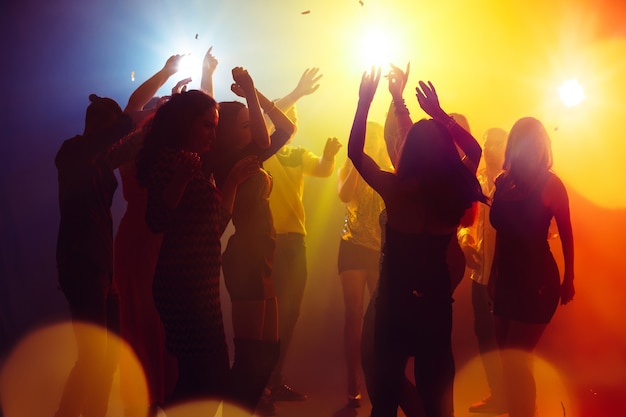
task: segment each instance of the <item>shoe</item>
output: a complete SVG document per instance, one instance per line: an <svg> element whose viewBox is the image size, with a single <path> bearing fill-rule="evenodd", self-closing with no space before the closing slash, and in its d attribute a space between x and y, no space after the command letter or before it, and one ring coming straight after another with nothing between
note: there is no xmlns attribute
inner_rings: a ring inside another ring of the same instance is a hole
<svg viewBox="0 0 626 417"><path fill-rule="evenodd" d="M259 400L255 409L255 415L262 417L270 417L276 415L276 408L274 403L265 391Z"/></svg>
<svg viewBox="0 0 626 417"><path fill-rule="evenodd" d="M284 384L281 384L271 389L270 399L273 401L304 401L308 398L307 394L304 394L296 391L288 385Z"/></svg>
<svg viewBox="0 0 626 417"><path fill-rule="evenodd" d="M474 413L497 414L502 414L507 412L507 407L503 400L499 400L490 395L484 399L471 405L469 408L469 412Z"/></svg>
<svg viewBox="0 0 626 417"><path fill-rule="evenodd" d="M358 393L354 395L348 395L348 401L346 406L350 408L360 408L361 406L361 401L362 397L360 393Z"/></svg>

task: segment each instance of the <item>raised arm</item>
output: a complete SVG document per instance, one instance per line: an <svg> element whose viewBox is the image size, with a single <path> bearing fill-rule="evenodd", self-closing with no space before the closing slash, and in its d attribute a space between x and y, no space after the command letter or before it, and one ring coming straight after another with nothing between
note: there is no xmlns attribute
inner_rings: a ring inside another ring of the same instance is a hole
<svg viewBox="0 0 626 417"><path fill-rule="evenodd" d="M285 111L292 107L299 99L306 95L309 95L315 92L319 87L319 81L323 75L319 74L319 68L307 68L302 75L297 85L290 93L278 100L275 103L278 108Z"/></svg>
<svg viewBox="0 0 626 417"><path fill-rule="evenodd" d="M421 108L430 116L447 127L457 145L463 152L468 160L463 163L475 174L479 164L482 152L480 145L473 136L462 127L450 116L441 108L435 88L430 81L427 84L421 80L416 88L416 95Z"/></svg>
<svg viewBox="0 0 626 417"><path fill-rule="evenodd" d="M250 127L252 138L252 142L256 144L260 149L267 149L271 144L269 134L263 116L261 107L255 86L253 81L247 70L241 67L234 67L232 73L234 83L231 87L234 93L238 88L242 91L247 103L249 113Z"/></svg>
<svg viewBox="0 0 626 417"><path fill-rule="evenodd" d="M123 112L127 113L131 113L140 111L165 83L170 77L178 71L178 66L184 55L172 55L165 63L164 67L143 83L131 94L127 105Z"/></svg>
<svg viewBox="0 0 626 417"><path fill-rule="evenodd" d="M218 64L218 60L216 58L212 53L212 45L206 53L203 61L201 83L201 90L208 94L212 97L214 97L214 84L213 77Z"/></svg>
<svg viewBox="0 0 626 417"><path fill-rule="evenodd" d="M350 138L348 141L348 156L363 179L375 190L379 192L383 189L383 184L379 181L382 177L378 176L382 171L376 162L363 151L365 144L365 134L367 123L367 118L372 101L380 80L380 68L377 69L373 67L370 73L364 72L361 78L361 85L359 88L359 101L350 132Z"/></svg>
<svg viewBox="0 0 626 417"><path fill-rule="evenodd" d="M327 177L331 175L334 169L335 163L335 158L342 146L340 142L337 138L333 137L334 138L328 138L321 158L318 159L308 174L309 175L317 177Z"/></svg>
<svg viewBox="0 0 626 417"><path fill-rule="evenodd" d="M384 127L384 137L387 150L390 158L393 164L397 165L403 144L409 131L413 124L410 115L403 98L403 92L407 82L410 69L410 63L408 63L406 71L402 71L399 67L391 64L391 69L388 75L389 89L392 99L387 115Z"/></svg>
<svg viewBox="0 0 626 417"><path fill-rule="evenodd" d="M280 131L288 135L288 138L292 136L296 130L296 126L293 121L288 118L283 111L283 109L273 102L260 92L257 89L257 95L259 99L259 102L263 110L267 115L274 126L276 131Z"/></svg>

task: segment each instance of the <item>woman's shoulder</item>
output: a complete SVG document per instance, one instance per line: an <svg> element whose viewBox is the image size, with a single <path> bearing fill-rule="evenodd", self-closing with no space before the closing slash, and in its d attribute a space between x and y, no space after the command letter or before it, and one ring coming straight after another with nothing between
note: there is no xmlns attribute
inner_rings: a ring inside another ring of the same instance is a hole
<svg viewBox="0 0 626 417"><path fill-rule="evenodd" d="M565 186L563 182L558 175L551 171L549 171L545 182L544 188L544 192L550 195L558 195L567 194Z"/></svg>

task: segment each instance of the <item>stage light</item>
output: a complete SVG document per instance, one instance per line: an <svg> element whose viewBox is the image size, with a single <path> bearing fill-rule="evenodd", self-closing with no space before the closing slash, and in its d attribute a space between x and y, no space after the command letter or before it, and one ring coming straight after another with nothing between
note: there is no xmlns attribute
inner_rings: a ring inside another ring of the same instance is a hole
<svg viewBox="0 0 626 417"><path fill-rule="evenodd" d="M390 43L384 31L380 30L372 30L365 35L363 39L363 52L364 60L367 64L386 68L391 61Z"/></svg>
<svg viewBox="0 0 626 417"><path fill-rule="evenodd" d="M179 62L178 67L177 77L182 77L183 78L190 77L195 78L200 71L202 67L202 63L197 60L199 60L198 56L191 53L186 53Z"/></svg>
<svg viewBox="0 0 626 417"><path fill-rule="evenodd" d="M568 107L572 107L577 105L582 102L585 98L585 94L581 85L575 79L571 79L563 82L559 88L559 94L562 102Z"/></svg>

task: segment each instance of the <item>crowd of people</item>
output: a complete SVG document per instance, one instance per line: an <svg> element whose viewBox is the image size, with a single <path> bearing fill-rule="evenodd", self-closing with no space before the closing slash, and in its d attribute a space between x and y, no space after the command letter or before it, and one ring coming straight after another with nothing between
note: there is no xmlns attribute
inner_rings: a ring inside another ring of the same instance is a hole
<svg viewBox="0 0 626 417"><path fill-rule="evenodd" d="M182 56L174 55L132 94L124 111L113 99L90 95L83 133L64 142L56 157L61 218L57 247L58 278L74 323L79 355L66 383L55 417L105 416L113 375L119 367L125 417L155 416L159 409L197 399L223 400L223 414L275 415L277 401L304 401L308 398L283 379L283 368L300 313L307 278L306 221L303 199L304 176L329 177L335 172L335 158L343 146L337 138L328 138L320 156L292 142L297 130L296 102L319 89L319 68L306 69L294 89L276 101L263 96L246 68L233 67L231 89L242 101L219 101L214 97L213 76L219 62L209 49L204 57L200 90L187 90L190 79L179 80L168 97L155 95L175 73ZM480 146L462 115L444 112L432 83L420 81L415 90L418 104L428 117L413 123L403 97L410 71L392 65L387 76L391 102L384 126L367 119L382 74L379 67L363 73L344 165L338 171L338 196L346 207L337 260L345 310L344 329L347 407L361 407L363 377L375 417L396 416L400 406L407 416L452 417L455 368L451 342L453 294L467 266L471 272L475 331L490 390L488 397L469 407L470 412L529 417L536 415L536 389L532 369L532 353L558 305L570 302L574 295L573 238L566 187L552 170L551 140L539 119L521 117L508 132L490 128ZM94 343L80 325L86 321L126 340L144 369L149 399L141 402L126 375L130 358L105 343ZM221 274L231 303L234 357L229 357L220 292ZM110 207L118 184L114 171L119 170L127 210L115 232ZM564 263L563 278L548 245L548 230L554 218L562 244ZM235 231L222 249L221 237L231 221ZM405 377L405 367L412 356L414 383Z"/></svg>

